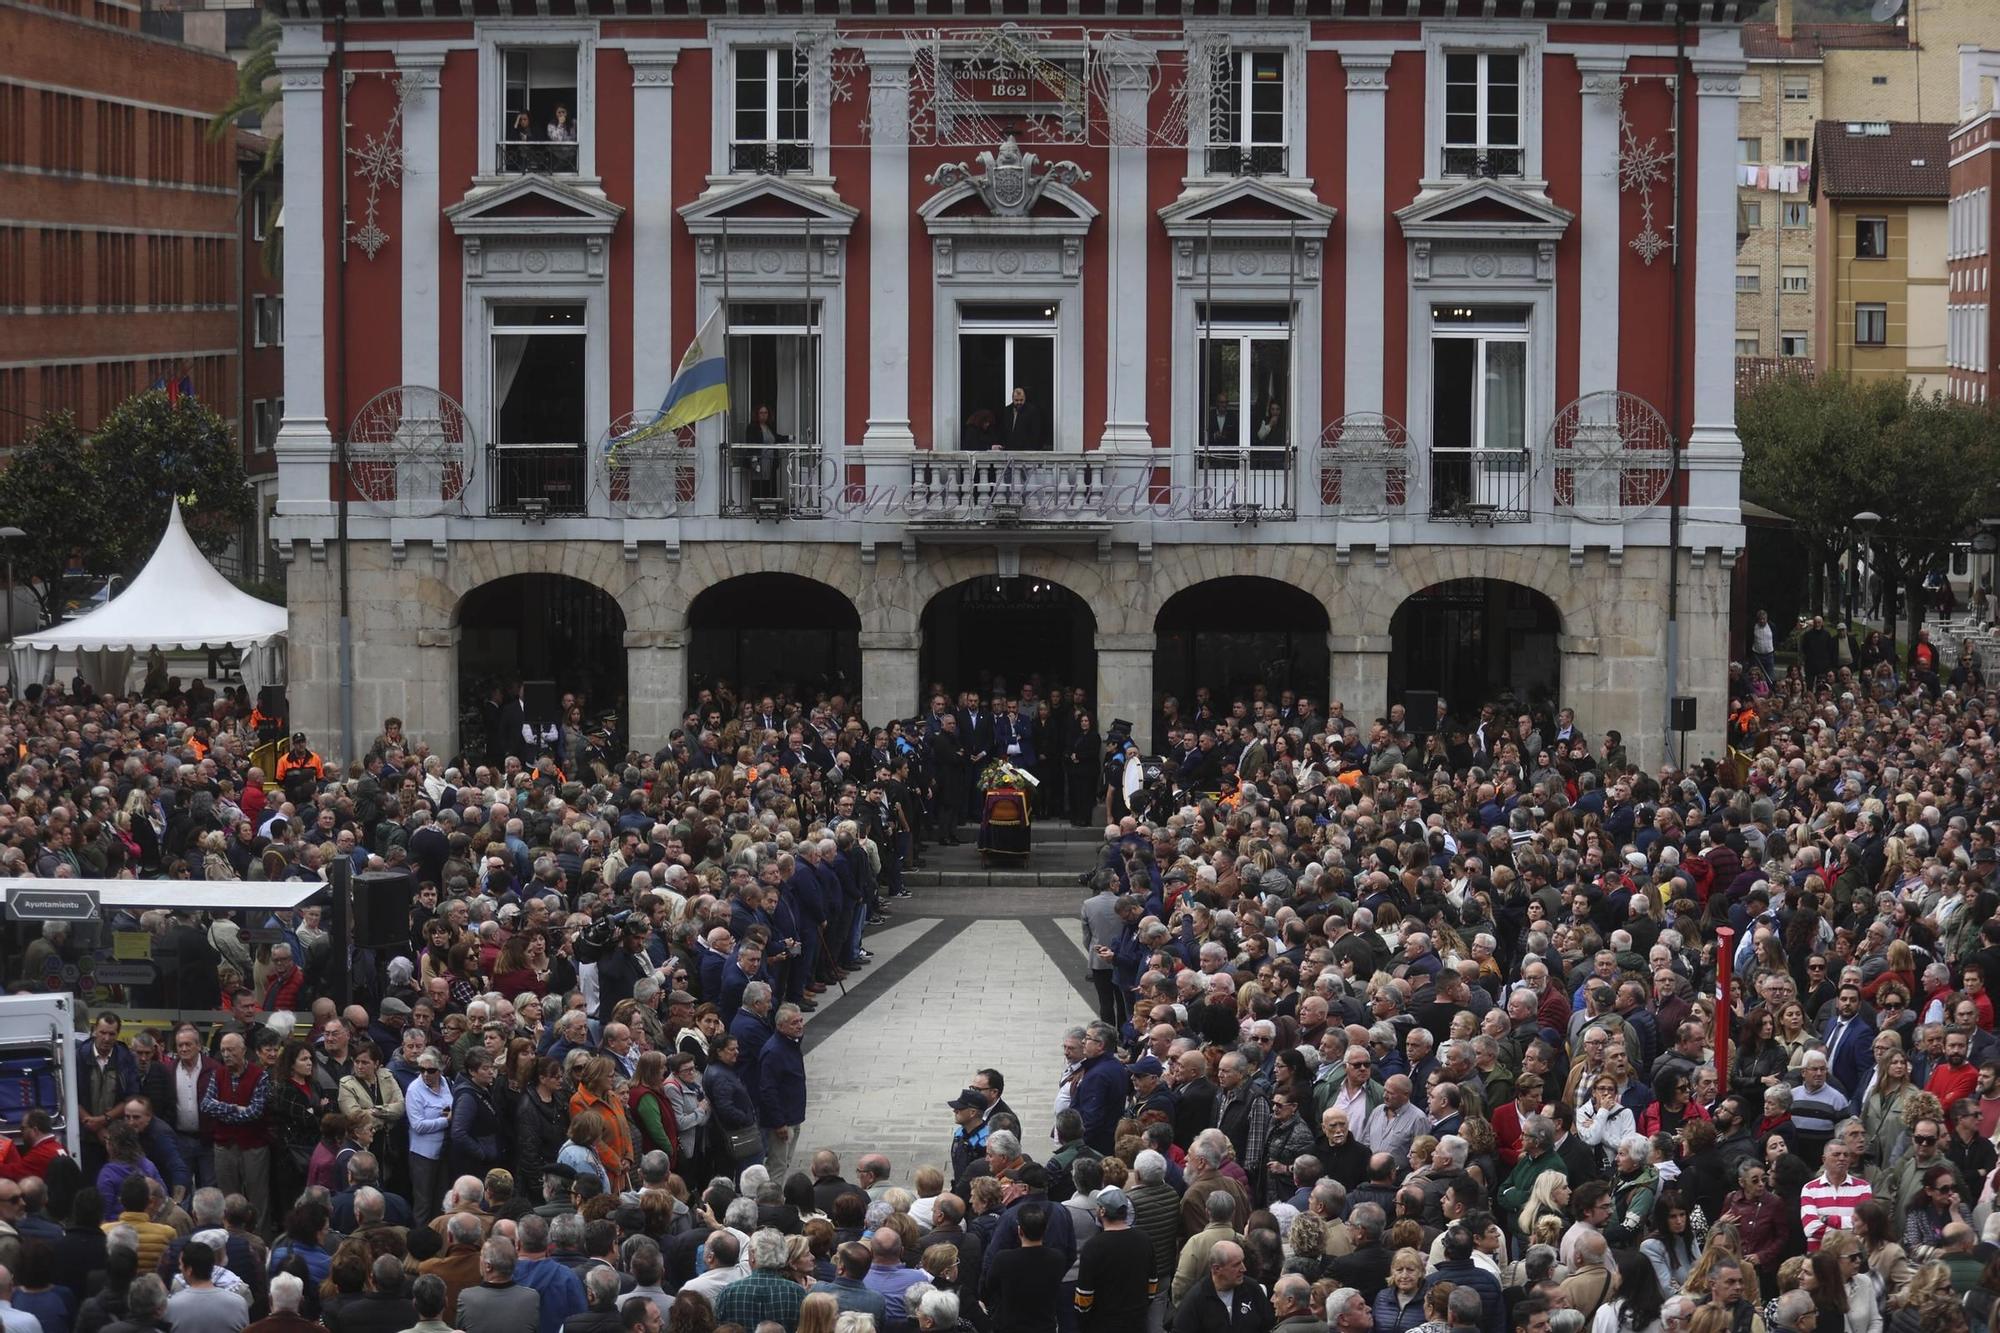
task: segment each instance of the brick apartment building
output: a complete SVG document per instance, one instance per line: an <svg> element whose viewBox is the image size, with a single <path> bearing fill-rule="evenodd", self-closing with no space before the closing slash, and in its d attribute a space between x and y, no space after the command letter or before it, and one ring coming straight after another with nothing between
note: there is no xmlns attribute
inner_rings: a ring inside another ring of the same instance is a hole
<svg viewBox="0 0 2000 1333"><path fill-rule="evenodd" d="M1992 402L1997 388L1993 349L1994 219L2000 204L1995 155L2000 148L2000 50L1961 48L1961 121L1953 131L1950 143L1947 268L1948 272L1947 353L1949 392L1954 398L1977 403Z"/></svg>
<svg viewBox="0 0 2000 1333"><path fill-rule="evenodd" d="M139 8L118 0L53 0L47 5L9 2L0 4L0 447L13 447L46 413L67 409L88 429L119 401L161 379L189 378L197 395L239 428L242 327L237 148L232 139L208 141L209 118L234 93L234 61L142 33Z"/></svg>

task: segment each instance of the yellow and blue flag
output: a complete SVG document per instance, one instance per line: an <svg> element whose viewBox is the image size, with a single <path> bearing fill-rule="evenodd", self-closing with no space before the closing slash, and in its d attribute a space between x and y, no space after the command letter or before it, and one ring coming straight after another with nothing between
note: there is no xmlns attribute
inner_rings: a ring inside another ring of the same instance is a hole
<svg viewBox="0 0 2000 1333"><path fill-rule="evenodd" d="M726 329L722 308L719 304L699 330L683 357L654 420L612 441L614 446L649 438L728 411L729 405L725 350Z"/></svg>

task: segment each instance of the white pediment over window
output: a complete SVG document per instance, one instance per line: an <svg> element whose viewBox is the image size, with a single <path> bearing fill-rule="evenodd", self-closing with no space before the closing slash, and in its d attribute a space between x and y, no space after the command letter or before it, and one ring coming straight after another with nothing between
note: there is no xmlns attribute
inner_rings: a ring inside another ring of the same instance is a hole
<svg viewBox="0 0 2000 1333"><path fill-rule="evenodd" d="M1270 237L1325 237L1338 211L1316 199L1308 190L1277 184L1259 176L1236 177L1216 188L1191 189L1157 212L1170 236L1180 238L1212 234L1219 238Z"/></svg>
<svg viewBox="0 0 2000 1333"><path fill-rule="evenodd" d="M695 236L744 235L804 235L809 229L815 237L848 237L860 210L842 200L830 186L810 184L776 174L747 177L715 177L703 194L679 210L688 231Z"/></svg>
<svg viewBox="0 0 2000 1333"><path fill-rule="evenodd" d="M612 233L625 210L595 189L575 185L561 179L530 174L508 178L501 184L476 188L443 212L461 237L544 236L604 236Z"/></svg>
<svg viewBox="0 0 2000 1333"><path fill-rule="evenodd" d="M1415 201L1394 213L1406 238L1413 240L1516 241L1553 242L1565 234L1575 216L1539 194L1513 188L1501 180L1478 178L1422 193Z"/></svg>

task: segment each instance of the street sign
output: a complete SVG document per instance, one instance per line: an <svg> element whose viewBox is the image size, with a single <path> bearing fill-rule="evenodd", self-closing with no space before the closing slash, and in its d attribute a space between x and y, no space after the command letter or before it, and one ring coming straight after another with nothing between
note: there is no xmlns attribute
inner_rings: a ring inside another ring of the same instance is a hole
<svg viewBox="0 0 2000 1333"><path fill-rule="evenodd" d="M95 919L98 913L98 898L89 890L69 889L9 888L5 900L5 912L8 919L19 922L59 920L64 921L86 921Z"/></svg>

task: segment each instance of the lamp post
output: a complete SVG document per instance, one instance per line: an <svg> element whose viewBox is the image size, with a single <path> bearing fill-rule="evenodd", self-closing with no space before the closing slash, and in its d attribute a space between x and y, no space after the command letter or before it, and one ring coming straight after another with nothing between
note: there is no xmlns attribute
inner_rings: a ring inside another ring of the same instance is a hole
<svg viewBox="0 0 2000 1333"><path fill-rule="evenodd" d="M9 525L0 528L0 544L6 547L5 571L6 585L6 638L10 645L15 633L13 621L15 617L14 596L15 591L12 543L27 536L22 528Z"/></svg>
<svg viewBox="0 0 2000 1333"><path fill-rule="evenodd" d="M1872 565L1872 535L1882 522L1881 516L1874 512L1865 510L1855 514L1852 519L1855 528L1861 534L1860 549L1867 554ZM1862 575L1858 561L1853 572L1857 597ZM1853 622L1854 616L1850 613L1849 622Z"/></svg>

